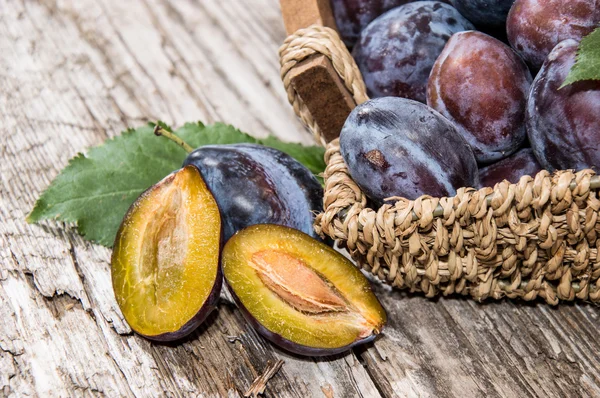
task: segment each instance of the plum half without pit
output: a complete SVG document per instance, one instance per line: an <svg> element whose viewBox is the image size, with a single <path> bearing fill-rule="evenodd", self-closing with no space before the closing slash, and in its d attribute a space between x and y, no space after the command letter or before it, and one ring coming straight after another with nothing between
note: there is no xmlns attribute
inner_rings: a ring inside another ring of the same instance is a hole
<svg viewBox="0 0 600 398"><path fill-rule="evenodd" d="M217 204L196 167L188 166L169 175L143 193L132 205L125 216L116 237L111 262L112 283L117 302L127 322L134 331L152 340L161 341L170 341L182 338L199 326L214 308L219 297L222 281L219 260L221 244L221 221Z"/></svg>

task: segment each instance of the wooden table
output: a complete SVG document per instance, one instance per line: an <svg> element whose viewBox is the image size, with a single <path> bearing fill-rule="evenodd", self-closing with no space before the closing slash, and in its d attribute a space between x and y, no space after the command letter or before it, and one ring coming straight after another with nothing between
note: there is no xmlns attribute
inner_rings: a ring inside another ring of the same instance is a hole
<svg viewBox="0 0 600 398"><path fill-rule="evenodd" d="M59 223L29 226L23 221L39 194L75 154L101 142L129 126L138 126L149 120L161 119L178 126L191 120L225 121L259 137L271 133L285 139L309 143L310 137L293 115L279 80L277 50L285 35L277 0L43 0L0 0L0 124L1 128L0 201L0 396L134 396L138 397L239 396L271 361L281 358L286 363L267 385L266 397L343 397L414 396L451 397L600 396L600 356L599 309L591 305L565 305L555 309L543 304L496 302L482 305L459 297L433 300L375 287L389 313L389 327L375 345L330 359L295 358L271 346L246 325L233 305L224 301L201 329L180 344L158 345L130 333L113 299L109 271L109 250L83 241L70 226Z"/></svg>

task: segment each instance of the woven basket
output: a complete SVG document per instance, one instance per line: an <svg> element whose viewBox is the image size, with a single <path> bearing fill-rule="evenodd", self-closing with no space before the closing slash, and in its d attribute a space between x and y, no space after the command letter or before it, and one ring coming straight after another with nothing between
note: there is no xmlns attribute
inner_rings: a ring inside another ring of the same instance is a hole
<svg viewBox="0 0 600 398"><path fill-rule="evenodd" d="M392 286L416 292L424 292L427 297L454 294L468 295L479 301L491 297L497 299L505 297L533 300L539 296L552 305L564 300L600 301L600 260L598 256L599 217L600 201L596 192L600 183L592 170L557 172L553 174L543 171L534 177L524 176L516 185L504 181L489 189L460 188L454 198L438 198L423 196L415 200L400 199L393 205L385 205L378 209L367 208L367 198L350 176L340 153L339 143L338 138L326 145L324 212L317 216L315 226L316 232L333 238L340 247L344 247L361 267ZM281 74L289 99L296 113L313 132L317 141L324 144L319 128L290 84L288 74L296 64L315 54L322 54L328 57L358 105L367 100L365 85L354 61L335 31L325 27L313 25L288 37L280 50Z"/></svg>

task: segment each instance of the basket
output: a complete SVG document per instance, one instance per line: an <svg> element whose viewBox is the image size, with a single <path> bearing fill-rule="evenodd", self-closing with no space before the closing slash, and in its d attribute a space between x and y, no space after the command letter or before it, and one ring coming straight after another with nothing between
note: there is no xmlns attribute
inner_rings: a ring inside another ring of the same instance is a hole
<svg viewBox="0 0 600 398"><path fill-rule="evenodd" d="M600 186L600 181L592 170L574 171L541 172L534 177L524 176L516 185L505 181L492 188L460 188L455 197L443 198L423 196L415 200L399 199L392 205L385 205L378 209L368 208L366 196L352 179L340 153L339 140L334 139L326 145L325 159L327 166L323 176L325 181L324 211L315 218L315 230L334 239L338 246L346 249L361 268L394 287L423 293L428 297L455 294L465 295L479 301L506 297L533 300L539 297L554 305L562 301L582 300L600 302L600 260L598 256L600 221L598 214L600 203L596 191ZM280 50L281 74L289 99L296 113L314 134L317 142L325 144L322 132L290 81L290 75L298 64L316 54L327 56L356 105L368 100L364 83L357 66L335 30L314 24L289 36Z"/></svg>

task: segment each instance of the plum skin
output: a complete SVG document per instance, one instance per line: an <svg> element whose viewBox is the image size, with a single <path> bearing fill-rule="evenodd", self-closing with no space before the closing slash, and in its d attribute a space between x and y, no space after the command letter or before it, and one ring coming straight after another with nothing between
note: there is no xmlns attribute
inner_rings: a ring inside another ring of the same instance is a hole
<svg viewBox="0 0 600 398"><path fill-rule="evenodd" d="M370 23L361 33L360 38L353 50L353 55L362 74L370 97L396 96L413 99L424 103L426 99L426 88L431 68L451 35L459 31L473 30L474 26L453 7L438 1L418 1L395 8L383 14Z"/></svg>
<svg viewBox="0 0 600 398"><path fill-rule="evenodd" d="M574 40L565 40L557 45L551 52L533 83L527 106L527 129L530 142L537 159L544 168L550 171L568 169L577 170L600 167L600 118L600 81L589 80L577 82L559 89L575 61L575 56L579 43Z"/></svg>
<svg viewBox="0 0 600 398"><path fill-rule="evenodd" d="M385 12L401 5L414 1L416 0L332 0L331 4L337 28L345 44L349 47L353 47L358 39L362 30L373 20ZM441 0L447 4L450 0Z"/></svg>
<svg viewBox="0 0 600 398"><path fill-rule="evenodd" d="M229 145L209 145L198 148L185 159L184 165L192 164L198 168L217 201L222 214L224 241L228 240L237 231L251 225L261 223L271 223L283 225L298 229L317 239L312 223L315 213L322 210L323 188L309 170L290 156L276 149L255 144L231 144Z"/></svg>
<svg viewBox="0 0 600 398"><path fill-rule="evenodd" d="M507 33L510 44L534 70L539 69L550 52L559 42L568 39L578 40L590 33L600 24L600 7L595 0L516 0L509 13L507 20Z"/></svg>
<svg viewBox="0 0 600 398"><path fill-rule="evenodd" d="M492 27L503 27L506 21L509 11L515 0L450 0L450 4L454 7L466 18L477 26Z"/></svg>
<svg viewBox="0 0 600 398"><path fill-rule="evenodd" d="M528 175L534 177L539 172L543 170L536 158L531 148L524 148L510 156L486 167L479 169L480 187L493 187L498 183L506 180L512 183L518 183L521 177Z"/></svg>
<svg viewBox="0 0 600 398"><path fill-rule="evenodd" d="M373 20L380 15L389 10L400 5L410 2L412 0L332 0L331 3L333 12L338 30L345 44L350 47L354 46L359 37L361 31Z"/></svg>
<svg viewBox="0 0 600 398"><path fill-rule="evenodd" d="M478 178L478 170L474 155L469 145L460 135L453 124L433 109L416 101L394 97L385 97L367 101L354 109L345 123L340 136L340 147L342 156L354 181L358 184L366 195L378 205L382 205L387 197L399 196L412 200L422 195L429 195L437 197L453 196L458 188L476 185Z"/></svg>
<svg viewBox="0 0 600 398"><path fill-rule="evenodd" d="M434 65L428 82L427 103L436 110L453 122L473 149L478 163L490 163L508 156L516 151L526 139L525 118L525 108L532 78L530 73L522 59L508 46L496 39L483 33L474 31L467 31L454 34L450 39Z"/></svg>

